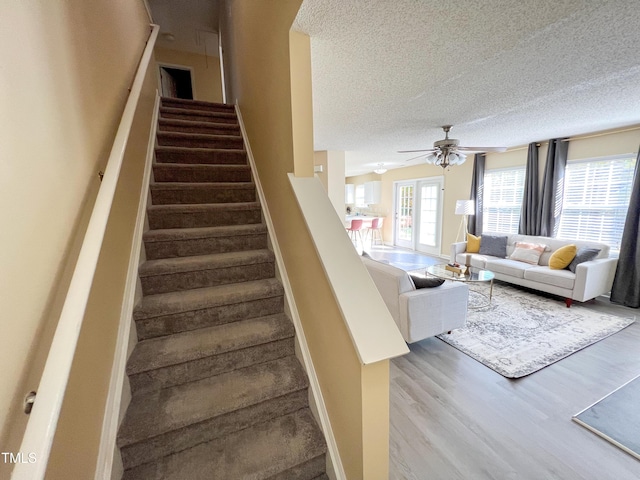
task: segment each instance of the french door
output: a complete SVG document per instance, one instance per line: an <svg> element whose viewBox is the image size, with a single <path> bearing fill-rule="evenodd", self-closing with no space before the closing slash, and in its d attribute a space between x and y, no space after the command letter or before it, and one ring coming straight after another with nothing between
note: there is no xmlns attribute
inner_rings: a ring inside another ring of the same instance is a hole
<svg viewBox="0 0 640 480"><path fill-rule="evenodd" d="M396 194L395 229L394 236L396 245L420 251L426 253L437 255L441 253L442 212L443 208L443 177L432 178L412 181L400 182L396 183Z"/></svg>
<svg viewBox="0 0 640 480"><path fill-rule="evenodd" d="M395 225L395 244L402 247L410 248L414 248L414 236L413 229L415 186L415 182L403 182L396 184L396 202Z"/></svg>

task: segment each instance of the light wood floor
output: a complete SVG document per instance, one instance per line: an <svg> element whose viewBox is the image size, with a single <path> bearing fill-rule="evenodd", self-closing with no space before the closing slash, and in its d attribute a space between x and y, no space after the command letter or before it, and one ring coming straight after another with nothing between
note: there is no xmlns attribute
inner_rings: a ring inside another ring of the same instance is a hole
<svg viewBox="0 0 640 480"><path fill-rule="evenodd" d="M510 381L435 337L412 345L410 354L393 360L391 365L390 414L391 424L390 447L390 479L401 480L563 479L640 480L640 461L572 421L571 417L640 373L640 314L638 310L614 306L605 300L599 300L589 308L638 316L639 320L624 330L524 378Z"/></svg>

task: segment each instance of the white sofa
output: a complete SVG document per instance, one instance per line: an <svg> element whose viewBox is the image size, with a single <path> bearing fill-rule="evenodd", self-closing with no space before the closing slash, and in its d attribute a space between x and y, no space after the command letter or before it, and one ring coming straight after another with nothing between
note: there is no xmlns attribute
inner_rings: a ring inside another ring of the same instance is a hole
<svg viewBox="0 0 640 480"><path fill-rule="evenodd" d="M549 247L541 256L537 266L519 261L491 256L486 256L475 253L470 253L470 265L477 267L493 271L496 279L534 289L564 297L567 307L571 306L572 300L583 302L610 291L613 281L617 264L617 259L609 257L609 246L600 242L562 240L546 237L510 234L507 239L507 257L514 251L516 242L522 242L543 244ZM579 250L582 247L591 247L600 249L599 255L594 260L578 264L574 273L566 269L558 270L549 268L549 260L552 254L559 248L569 244L575 244ZM466 263L466 242L452 243L451 250L451 260L462 264ZM500 235L498 232L491 235Z"/></svg>
<svg viewBox="0 0 640 480"><path fill-rule="evenodd" d="M401 269L367 258L361 258L406 342L413 343L464 326L466 319L468 296L468 286L460 282L447 281L439 287L416 289L408 273Z"/></svg>

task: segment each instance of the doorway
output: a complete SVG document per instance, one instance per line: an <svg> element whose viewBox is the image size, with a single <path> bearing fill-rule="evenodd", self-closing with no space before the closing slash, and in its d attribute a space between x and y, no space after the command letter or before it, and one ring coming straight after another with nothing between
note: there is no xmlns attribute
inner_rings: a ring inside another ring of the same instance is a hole
<svg viewBox="0 0 640 480"><path fill-rule="evenodd" d="M193 81L191 68L165 65L160 65L159 69L160 79L161 93L163 97L186 99L194 100L194 94Z"/></svg>
<svg viewBox="0 0 640 480"><path fill-rule="evenodd" d="M394 245L434 255L440 255L441 251L442 218L443 212L443 195L444 177L434 177L425 179L397 182L395 186L395 208Z"/></svg>

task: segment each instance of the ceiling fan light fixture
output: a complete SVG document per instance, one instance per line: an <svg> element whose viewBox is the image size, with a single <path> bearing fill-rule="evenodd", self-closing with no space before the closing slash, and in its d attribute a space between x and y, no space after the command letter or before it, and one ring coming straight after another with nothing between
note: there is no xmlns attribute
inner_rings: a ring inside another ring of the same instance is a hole
<svg viewBox="0 0 640 480"><path fill-rule="evenodd" d="M378 165L378 168L374 169L373 172L380 175L386 173L388 170L385 168L383 168L384 163L380 163L376 165Z"/></svg>

